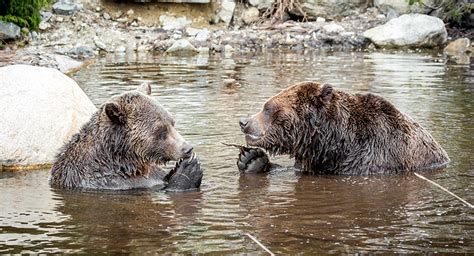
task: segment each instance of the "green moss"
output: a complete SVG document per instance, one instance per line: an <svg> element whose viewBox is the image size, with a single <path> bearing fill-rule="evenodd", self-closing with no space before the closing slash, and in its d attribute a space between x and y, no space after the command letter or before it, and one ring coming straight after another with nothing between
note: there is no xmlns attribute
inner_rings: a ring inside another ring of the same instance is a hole
<svg viewBox="0 0 474 256"><path fill-rule="evenodd" d="M49 5L50 0L0 0L0 20L7 22L11 22L23 27L28 27L31 29L37 29L40 22L41 22L39 10L45 6Z"/></svg>

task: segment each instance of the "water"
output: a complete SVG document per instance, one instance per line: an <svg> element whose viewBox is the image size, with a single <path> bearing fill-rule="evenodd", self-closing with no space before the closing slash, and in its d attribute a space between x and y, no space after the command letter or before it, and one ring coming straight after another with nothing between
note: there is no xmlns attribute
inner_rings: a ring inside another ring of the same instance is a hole
<svg viewBox="0 0 474 256"><path fill-rule="evenodd" d="M64 192L50 189L47 184L48 170L42 170L13 174L1 174L0 186L0 253L58 252L67 253L119 252L140 254L147 253L263 253L262 249L245 235L250 233L276 254L300 253L311 254L328 253L385 252L410 253L415 252L474 253L474 211L449 195L414 176L360 177L318 176L300 175L291 170L277 170L268 175L239 175L236 166L237 149L224 146L221 142L242 143L243 139L238 126L238 118L257 112L267 98L293 83L306 80L320 80L352 92L372 92L381 94L425 126L446 149L453 161L445 171L423 174L474 204L474 137L474 73L471 67L446 64L442 58L432 54L346 53L313 53L303 54L265 53L266 54L184 58L144 55L108 56L73 76L97 106L111 96L133 88L145 80L153 83L153 96L174 114L178 129L194 146L205 172L201 191L177 194L152 191L116 194ZM291 160L286 157L277 157L276 162L291 165Z"/></svg>

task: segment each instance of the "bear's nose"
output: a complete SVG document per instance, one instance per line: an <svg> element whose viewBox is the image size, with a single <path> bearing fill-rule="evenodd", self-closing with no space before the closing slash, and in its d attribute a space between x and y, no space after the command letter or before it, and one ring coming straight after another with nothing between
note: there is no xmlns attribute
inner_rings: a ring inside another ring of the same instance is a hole
<svg viewBox="0 0 474 256"><path fill-rule="evenodd" d="M240 126L243 131L247 125L249 120L246 118L241 118L239 121Z"/></svg>
<svg viewBox="0 0 474 256"><path fill-rule="evenodd" d="M193 146L191 144L187 143L186 143L182 149L182 151L185 157L187 157L191 156L193 150Z"/></svg>

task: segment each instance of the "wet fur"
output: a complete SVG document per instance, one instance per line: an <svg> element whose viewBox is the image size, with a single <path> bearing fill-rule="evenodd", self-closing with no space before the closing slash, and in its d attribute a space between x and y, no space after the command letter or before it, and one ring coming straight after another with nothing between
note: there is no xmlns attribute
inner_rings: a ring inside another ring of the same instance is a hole
<svg viewBox="0 0 474 256"><path fill-rule="evenodd" d="M171 160L177 160L187 156L184 152L189 152L193 149L173 128L174 122L168 112L152 98L148 96L151 92L150 86L145 84L137 91L128 92L114 97L102 105L92 117L70 141L60 149L51 169L50 182L51 187L66 189L105 190L122 190L142 188L164 188L167 184L166 174L157 164L164 164ZM185 161L189 168L185 171L184 166L177 165L173 173L189 173L193 178L193 183L186 184L175 178L179 183L169 184L174 190L198 188L202 177L202 172L197 157L193 157L191 161Z"/></svg>
<svg viewBox="0 0 474 256"><path fill-rule="evenodd" d="M273 105L276 110L270 111L262 110L263 114L255 118L258 126L264 130L264 135L260 141L253 145L267 149L271 154L288 154L296 159L295 166L305 171L328 174L357 175L383 174L398 173L411 171L430 170L444 168L449 162L449 157L444 150L423 127L395 108L390 102L379 96L372 94L350 94L333 88L329 85L322 85L315 83L307 82L294 85L269 100L266 104Z"/></svg>

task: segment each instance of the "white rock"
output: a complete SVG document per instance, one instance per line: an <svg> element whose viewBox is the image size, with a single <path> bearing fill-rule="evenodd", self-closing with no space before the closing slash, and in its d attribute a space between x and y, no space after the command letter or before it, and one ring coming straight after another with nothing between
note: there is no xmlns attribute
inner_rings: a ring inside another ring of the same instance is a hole
<svg viewBox="0 0 474 256"><path fill-rule="evenodd" d="M392 19L383 25L372 28L363 33L363 36L371 40L376 45L380 47L434 47L445 43L447 39L447 33L444 23L441 19L422 14L406 14L396 18Z"/></svg>
<svg viewBox="0 0 474 256"><path fill-rule="evenodd" d="M317 17L316 22L320 22L321 23L326 21L326 19L321 17Z"/></svg>
<svg viewBox="0 0 474 256"><path fill-rule="evenodd" d="M380 10L385 13L387 13L392 9L396 11L399 15L407 13L409 10L409 5L407 0L374 0L374 6L376 7Z"/></svg>
<svg viewBox="0 0 474 256"><path fill-rule="evenodd" d="M197 34L196 33L195 40L199 42L204 42L208 40L210 35L210 31L206 29L204 29L200 30Z"/></svg>
<svg viewBox="0 0 474 256"><path fill-rule="evenodd" d="M185 30L187 35L192 36L196 36L200 31L200 29L189 27L188 26Z"/></svg>
<svg viewBox="0 0 474 256"><path fill-rule="evenodd" d="M179 40L174 42L174 43L171 47L166 50L166 53L174 55L192 55L198 53L198 51L190 42L185 39L181 39Z"/></svg>
<svg viewBox="0 0 474 256"><path fill-rule="evenodd" d="M236 3L230 0L225 0L225 1L221 3L221 9L218 15L220 19L221 20L228 25L232 19Z"/></svg>
<svg viewBox="0 0 474 256"><path fill-rule="evenodd" d="M95 45L98 49L106 51L107 50L107 46L101 41L97 39L93 41L95 42L94 43Z"/></svg>
<svg viewBox="0 0 474 256"><path fill-rule="evenodd" d="M250 5L255 7L261 10L270 8L275 2L275 0L249 0L248 2Z"/></svg>
<svg viewBox="0 0 474 256"><path fill-rule="evenodd" d="M226 44L224 47L224 51L227 52L233 52L234 50L234 48L230 45Z"/></svg>
<svg viewBox="0 0 474 256"><path fill-rule="evenodd" d="M340 25L336 23L332 22L323 26L323 31L327 33L328 34L339 34L345 31L345 29Z"/></svg>
<svg viewBox="0 0 474 256"><path fill-rule="evenodd" d="M122 45L121 45L117 47L116 46L115 51L117 53L121 53L126 52L126 47Z"/></svg>
<svg viewBox="0 0 474 256"><path fill-rule="evenodd" d="M245 24L250 24L255 22L259 20L259 11L258 9L254 7L251 7L243 11L242 15L242 19Z"/></svg>
<svg viewBox="0 0 474 256"><path fill-rule="evenodd" d="M67 56L63 55L54 55L54 58L57 64L58 68L61 72L66 74L75 70L76 70L81 67L84 63L73 59Z"/></svg>
<svg viewBox="0 0 474 256"><path fill-rule="evenodd" d="M171 16L161 15L159 18L159 20L162 25L163 29L168 30L179 30L184 28L192 23L192 22L186 19L186 17L178 17L178 18Z"/></svg>
<svg viewBox="0 0 474 256"><path fill-rule="evenodd" d="M60 147L70 139L91 116L97 109L81 89L72 79L55 69L22 65L13 65L0 68L0 115L2 119L0 123L0 165L18 165L22 166L48 164L52 162Z"/></svg>

